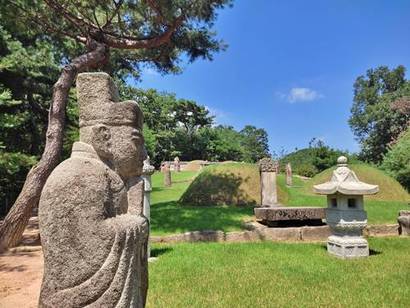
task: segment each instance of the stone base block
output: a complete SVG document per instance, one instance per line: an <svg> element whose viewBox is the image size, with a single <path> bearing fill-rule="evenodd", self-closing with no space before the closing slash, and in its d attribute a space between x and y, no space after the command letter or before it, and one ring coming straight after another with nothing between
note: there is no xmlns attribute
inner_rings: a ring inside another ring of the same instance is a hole
<svg viewBox="0 0 410 308"><path fill-rule="evenodd" d="M307 226L301 228L301 239L304 241L324 241L332 234L330 229L329 226L325 225L326 226L305 227Z"/></svg>
<svg viewBox="0 0 410 308"><path fill-rule="evenodd" d="M345 259L349 259L365 257L369 256L369 248L367 240L361 237L346 237L331 235L333 236L328 237L327 247L328 253L337 257Z"/></svg>
<svg viewBox="0 0 410 308"><path fill-rule="evenodd" d="M313 207L265 207L261 208L255 208L254 211L257 220L266 225L274 227L275 226L293 226L316 225L321 225L322 221L325 217L325 208Z"/></svg>

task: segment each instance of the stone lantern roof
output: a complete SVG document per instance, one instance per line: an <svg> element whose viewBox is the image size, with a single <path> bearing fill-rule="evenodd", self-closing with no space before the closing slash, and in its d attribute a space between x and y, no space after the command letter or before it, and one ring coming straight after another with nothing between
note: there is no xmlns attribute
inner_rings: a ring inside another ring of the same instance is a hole
<svg viewBox="0 0 410 308"><path fill-rule="evenodd" d="M339 193L346 195L363 195L376 194L379 190L378 185L373 185L362 182L357 178L356 174L352 170L348 168L347 163L347 158L344 156L340 156L337 161L338 164L336 170L333 171L332 177L330 181L322 184L314 185L314 191L319 194L325 195L329 195Z"/></svg>

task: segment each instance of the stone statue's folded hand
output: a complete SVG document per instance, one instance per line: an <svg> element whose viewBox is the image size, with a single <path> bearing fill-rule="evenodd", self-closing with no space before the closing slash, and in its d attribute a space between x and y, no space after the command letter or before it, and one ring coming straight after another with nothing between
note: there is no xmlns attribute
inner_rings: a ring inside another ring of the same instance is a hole
<svg viewBox="0 0 410 308"><path fill-rule="evenodd" d="M106 223L108 228L112 228L115 233L131 232L135 234L137 240L142 243L147 241L149 234L149 223L147 218L143 216L131 214L127 213L106 219L105 223Z"/></svg>

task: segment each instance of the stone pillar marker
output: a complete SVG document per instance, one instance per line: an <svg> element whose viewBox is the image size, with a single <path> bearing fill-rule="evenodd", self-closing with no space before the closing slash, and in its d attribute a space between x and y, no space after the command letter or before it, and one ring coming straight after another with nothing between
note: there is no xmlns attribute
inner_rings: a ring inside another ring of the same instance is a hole
<svg viewBox="0 0 410 308"><path fill-rule="evenodd" d="M163 169L164 179L164 186L166 187L170 187L172 185L171 174L170 166L169 162L166 162L164 165Z"/></svg>
<svg viewBox="0 0 410 308"><path fill-rule="evenodd" d="M367 240L362 236L362 232L367 224L367 215L364 209L364 200L363 195L376 194L379 190L378 185L372 185L360 181L352 170L348 168L346 157L342 156L337 159L337 168L333 173L331 180L328 182L314 186L314 191L319 194L326 195L327 199L326 219L327 223L331 229L332 235L328 237L327 248L329 254L345 259L364 257L369 256L369 248Z"/></svg>
<svg viewBox="0 0 410 308"><path fill-rule="evenodd" d="M142 177L144 181L144 195L143 210L143 214L148 220L149 223L150 221L150 204L151 200L150 196L152 189L152 185L151 176L154 172L155 171L155 167L150 164L150 158L148 155L145 161L144 159L144 161L142 173ZM150 258L150 246L148 242L147 253L147 257Z"/></svg>
<svg viewBox="0 0 410 308"><path fill-rule="evenodd" d="M146 155L142 133L143 125L143 116L139 105L133 101L120 102L117 88L109 75L105 73L81 73L77 79L77 93L79 109L80 141L74 143L71 156L56 167L47 180L42 192L39 203L39 223L44 259L44 272L39 301L39 308L62 307L104 307L108 308L145 307L148 284L148 269L146 252L149 232L147 219L143 215L143 203L144 183L141 178L143 162Z"/></svg>
<svg viewBox="0 0 410 308"><path fill-rule="evenodd" d="M274 163L274 168L277 175L280 173L280 165L279 160L275 160Z"/></svg>
<svg viewBox="0 0 410 308"><path fill-rule="evenodd" d="M270 158L262 158L258 163L260 169L261 189L261 205L264 207L273 207L278 206L277 185L275 168L273 160Z"/></svg>
<svg viewBox="0 0 410 308"><path fill-rule="evenodd" d="M177 155L174 159L174 169L176 172L180 172L180 160L178 156Z"/></svg>
<svg viewBox="0 0 410 308"><path fill-rule="evenodd" d="M292 171L291 164L289 161L286 165L286 185L290 187L293 185L292 176Z"/></svg>

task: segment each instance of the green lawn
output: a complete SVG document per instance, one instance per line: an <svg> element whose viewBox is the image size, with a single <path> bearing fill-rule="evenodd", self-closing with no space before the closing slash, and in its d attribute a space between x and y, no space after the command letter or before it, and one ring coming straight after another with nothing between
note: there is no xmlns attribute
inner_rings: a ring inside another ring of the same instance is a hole
<svg viewBox="0 0 410 308"><path fill-rule="evenodd" d="M401 201L386 201L372 200L365 197L365 208L367 212L369 225L370 224L397 223L398 212L403 209L410 209L408 203ZM307 182L295 177L293 179L293 187L290 188L285 185L285 175L278 175L278 182L288 194L287 205L292 206L313 206L326 207L326 197L324 196L314 195L313 192L309 194L306 190L310 188Z"/></svg>
<svg viewBox="0 0 410 308"><path fill-rule="evenodd" d="M163 176L160 172L156 172L153 176L153 185L151 215L151 225L152 235L165 235L200 230L214 230L233 231L242 229L243 220L253 220L253 207L220 206L193 206L189 204L181 204L177 202L192 180L199 173L195 172L188 172L172 173L173 185L170 187L163 187ZM291 188L286 187L285 183L285 179L283 175L278 175L278 182L282 194L285 195L285 204L291 206L325 206L326 202L326 197L322 196L318 196L308 192L308 183L295 176L293 180L294 184ZM366 200L366 208L368 215L369 224L390 223L396 223L397 215L399 210L409 208L407 202Z"/></svg>
<svg viewBox="0 0 410 308"><path fill-rule="evenodd" d="M163 187L163 175L157 171L152 177L153 185L151 213L151 235L162 235L180 233L199 230L218 230L229 231L240 230L245 219L252 219L253 212L253 208L249 207L206 206L191 206L187 204L182 205L177 202L182 194L188 186L190 182L198 172L188 172L172 173L172 187Z"/></svg>
<svg viewBox="0 0 410 308"><path fill-rule="evenodd" d="M340 260L328 255L323 244L256 243L229 244L213 243L179 244L170 246L164 245L154 245L152 255L159 256L159 261L150 264L150 283L147 307L331 307L408 307L410 295L410 238L378 238L369 240L372 254L369 258L358 260Z"/></svg>

